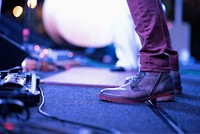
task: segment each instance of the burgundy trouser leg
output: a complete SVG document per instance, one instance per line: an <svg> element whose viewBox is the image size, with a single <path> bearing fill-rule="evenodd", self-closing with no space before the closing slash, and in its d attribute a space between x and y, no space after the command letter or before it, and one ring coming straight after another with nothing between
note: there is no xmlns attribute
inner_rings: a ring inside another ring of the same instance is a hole
<svg viewBox="0 0 200 134"><path fill-rule="evenodd" d="M172 70L178 70L179 66L178 65L178 54L176 51L172 50L170 37L169 34L167 27L165 16L162 9L160 0L127 0L130 11L134 22L136 27L136 31L138 34L141 40L142 47L139 53L140 57L140 71L162 72L169 72L170 68Z"/></svg>

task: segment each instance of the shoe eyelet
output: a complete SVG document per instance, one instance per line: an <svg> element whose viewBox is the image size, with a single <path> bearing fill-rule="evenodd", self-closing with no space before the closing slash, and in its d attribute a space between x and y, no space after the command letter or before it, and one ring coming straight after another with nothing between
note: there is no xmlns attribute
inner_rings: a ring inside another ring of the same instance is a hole
<svg viewBox="0 0 200 134"><path fill-rule="evenodd" d="M144 73L141 73L140 77L143 77L144 75Z"/></svg>
<svg viewBox="0 0 200 134"><path fill-rule="evenodd" d="M131 83L131 87L133 88L137 85L135 83Z"/></svg>

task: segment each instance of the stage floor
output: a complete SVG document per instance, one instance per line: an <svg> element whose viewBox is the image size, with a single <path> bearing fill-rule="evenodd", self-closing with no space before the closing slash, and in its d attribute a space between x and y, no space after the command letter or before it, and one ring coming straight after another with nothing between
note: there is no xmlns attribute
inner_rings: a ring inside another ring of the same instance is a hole
<svg viewBox="0 0 200 134"><path fill-rule="evenodd" d="M93 133L98 134L109 134L117 132L124 134L146 133L150 134L181 133L200 133L200 65L193 65L191 66L187 66L181 67L180 71L182 80L183 94L177 95L176 96L175 100L168 102L157 102L156 109L148 102L136 104L126 104L112 103L100 100L97 96L104 86L117 86L124 82L124 77L127 76L132 75L136 72L123 73L125 72L110 72L109 68L80 67L70 69L72 70L57 72L36 72L41 78L41 82L40 86L44 94L44 98L45 102L42 110L53 116L62 120L51 119L38 113L39 106L31 107L30 110L30 119L20 126L21 130L29 128L28 133L36 132L42 134L85 134L89 134ZM16 120L15 123L19 124L22 121Z"/></svg>

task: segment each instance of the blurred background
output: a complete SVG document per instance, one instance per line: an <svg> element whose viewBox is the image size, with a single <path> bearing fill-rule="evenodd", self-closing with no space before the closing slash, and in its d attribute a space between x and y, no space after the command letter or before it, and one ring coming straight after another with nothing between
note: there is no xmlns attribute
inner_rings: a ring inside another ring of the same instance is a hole
<svg viewBox="0 0 200 134"><path fill-rule="evenodd" d="M113 17L113 13L117 8L121 9L120 4L113 9L114 1L110 0L101 0L93 2L90 0L83 2L76 0L61 0L57 1L49 0L1 0L0 33L13 40L23 46L31 46L35 52L38 48L58 50L68 50L77 54L86 56L97 61L108 64L115 64L117 60L114 42L115 44L113 33L113 20L108 19ZM172 45L179 53L180 63L184 65L188 65L200 62L200 0L162 0L164 10L166 14L168 25L172 40ZM127 21L132 21L132 19L128 17ZM120 13L116 13L117 17ZM123 18L122 16L117 18Z"/></svg>

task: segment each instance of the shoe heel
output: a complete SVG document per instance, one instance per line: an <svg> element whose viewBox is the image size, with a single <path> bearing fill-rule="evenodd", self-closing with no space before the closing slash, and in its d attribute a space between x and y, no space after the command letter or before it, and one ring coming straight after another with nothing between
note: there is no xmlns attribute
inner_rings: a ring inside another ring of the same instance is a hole
<svg viewBox="0 0 200 134"><path fill-rule="evenodd" d="M157 101L170 101L174 100L175 96L175 92L173 91L169 91L171 92L164 93L160 95L157 97Z"/></svg>

